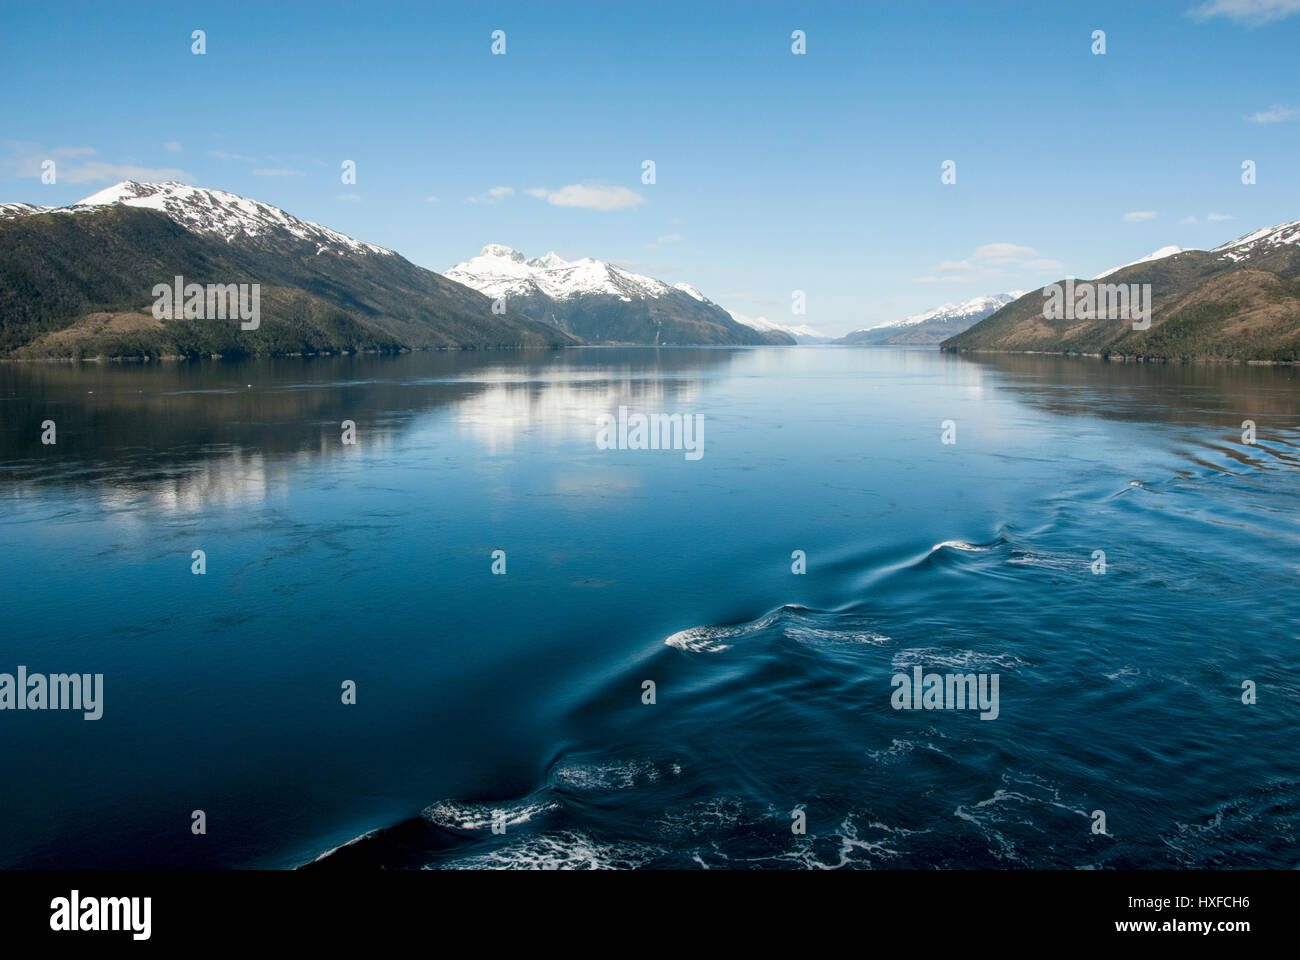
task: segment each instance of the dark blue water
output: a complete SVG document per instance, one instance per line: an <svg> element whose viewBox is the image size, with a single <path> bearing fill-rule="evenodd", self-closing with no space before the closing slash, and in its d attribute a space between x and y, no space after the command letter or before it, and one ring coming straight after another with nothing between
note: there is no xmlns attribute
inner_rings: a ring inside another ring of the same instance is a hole
<svg viewBox="0 0 1300 960"><path fill-rule="evenodd" d="M1142 366L1037 357L976 361L925 350L775 349L613 349L160 365L0 365L0 671L103 673L103 719L56 711L0 711L0 867L260 867L340 867L1292 867L1300 863L1300 469L1300 391L1292 368ZM892 709L891 677L916 667L999 676L999 712ZM703 415L703 452L597 449L596 419L619 409ZM57 445L40 443L43 420L57 421ZM357 445L339 442L344 419L356 421ZM191 574L193 550L206 551L207 574ZM191 833L191 811L206 812L207 834ZM792 574L792 551L806 551L807 574ZM491 574L496 549L507 552L507 574ZM956 443L941 443L943 420L956 422ZM1242 442L1244 419L1256 421L1257 443Z"/></svg>

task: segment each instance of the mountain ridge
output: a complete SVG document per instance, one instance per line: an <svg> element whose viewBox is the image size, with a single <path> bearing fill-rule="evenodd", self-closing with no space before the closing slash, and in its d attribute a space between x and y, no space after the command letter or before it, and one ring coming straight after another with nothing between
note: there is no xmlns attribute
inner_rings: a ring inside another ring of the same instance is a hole
<svg viewBox="0 0 1300 960"><path fill-rule="evenodd" d="M579 339L518 314L494 314L490 299L379 246L359 241L266 204L221 191L168 182L124 181L65 207L45 208L27 204L5 204L0 209L0 355L11 358L139 358L274 355L427 349L510 349L575 345ZM261 291L261 325L250 331L226 320L158 319L151 310L152 289L178 276L202 284L257 284Z"/></svg>
<svg viewBox="0 0 1300 960"><path fill-rule="evenodd" d="M548 322L591 343L673 345L793 345L795 338L779 330L760 330L736 320L731 313L685 282L673 285L589 256L569 261L552 252L531 259L509 246L490 242L474 257L450 267L444 275L503 303L532 319Z"/></svg>
<svg viewBox="0 0 1300 960"><path fill-rule="evenodd" d="M842 345L933 345L965 330L989 316L997 310L1023 295L1023 290L1006 293L983 295L959 303L947 303L933 309L898 320L851 332L832 342Z"/></svg>
<svg viewBox="0 0 1300 960"><path fill-rule="evenodd" d="M1254 230L1209 250L1181 250L1166 256L1147 258L1102 274L1106 284L1150 290L1150 326L1134 330L1132 319L1119 316L1050 318L1044 308L1046 287L1033 291L941 344L941 349L952 352L1019 352L1071 354L1155 361L1300 362L1300 219Z"/></svg>

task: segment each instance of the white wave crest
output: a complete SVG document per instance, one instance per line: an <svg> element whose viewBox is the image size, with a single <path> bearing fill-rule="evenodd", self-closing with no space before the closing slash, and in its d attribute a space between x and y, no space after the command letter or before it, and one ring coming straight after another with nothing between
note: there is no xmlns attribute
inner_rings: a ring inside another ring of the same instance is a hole
<svg viewBox="0 0 1300 960"><path fill-rule="evenodd" d="M467 803L450 800L443 800L426 807L421 814L426 820L440 827L464 831L488 830L499 815L507 827L522 825L540 815L559 809L559 804L553 801L528 801L498 804L484 803Z"/></svg>
<svg viewBox="0 0 1300 960"><path fill-rule="evenodd" d="M648 844L630 842L617 844L600 842L583 833L568 830L531 836L488 852L467 857L444 864L447 869L611 870L639 868L665 851Z"/></svg>

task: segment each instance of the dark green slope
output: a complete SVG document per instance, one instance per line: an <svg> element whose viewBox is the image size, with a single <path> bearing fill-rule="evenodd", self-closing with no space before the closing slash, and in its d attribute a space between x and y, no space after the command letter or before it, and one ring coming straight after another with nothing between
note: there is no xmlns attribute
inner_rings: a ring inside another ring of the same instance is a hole
<svg viewBox="0 0 1300 960"><path fill-rule="evenodd" d="M590 343L610 344L681 345L795 345L795 338L779 331L760 331L736 322L727 311L713 303L701 302L678 289L657 297L626 300L614 295L587 294L560 302L541 294L509 297L510 306L525 316L550 323Z"/></svg>
<svg viewBox="0 0 1300 960"><path fill-rule="evenodd" d="M348 350L550 347L578 342L554 327L514 314L493 316L489 298L394 255L316 252L317 244L284 234L225 241L218 236L189 232L160 211L113 205L83 212L42 214L0 219L0 354L15 357L265 355ZM179 275L194 283L260 283L262 321L258 330L243 331L236 320L154 320L152 288Z"/></svg>

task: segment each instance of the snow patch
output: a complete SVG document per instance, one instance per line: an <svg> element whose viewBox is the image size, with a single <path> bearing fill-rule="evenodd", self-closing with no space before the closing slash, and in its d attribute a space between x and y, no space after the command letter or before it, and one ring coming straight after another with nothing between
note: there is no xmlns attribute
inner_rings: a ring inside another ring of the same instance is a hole
<svg viewBox="0 0 1300 960"><path fill-rule="evenodd" d="M947 303L926 312L908 316L900 320L892 321L853 331L857 333L888 328L902 328L936 320L952 321L987 316L1024 295L1026 291L1013 290L1005 293L979 296L960 303Z"/></svg>
<svg viewBox="0 0 1300 960"><path fill-rule="evenodd" d="M826 334L806 324L796 325L783 325L769 320L764 317L752 318L734 311L728 311L733 319L739 323L761 332L782 332L794 337L797 341L810 342L821 341L830 339Z"/></svg>
<svg viewBox="0 0 1300 960"><path fill-rule="evenodd" d="M657 299L677 289L653 278L630 272L593 258L567 261L554 252L532 259L507 246L493 243L484 246L478 256L453 266L444 275L493 298L530 295L540 293L559 301L590 294L613 295L624 301L635 299Z"/></svg>
<svg viewBox="0 0 1300 960"><path fill-rule="evenodd" d="M93 194L74 204L56 208L40 208L25 204L7 204L0 208L0 216L36 212L77 213L116 204L161 211L181 226L195 233L214 233L229 242L241 237L255 237L286 233L297 239L318 243L317 253L337 248L359 254L394 255L391 250L355 239L315 223L299 219L274 206L223 191L190 186L173 181L158 183L124 181ZM30 209L9 213L10 208L30 207Z"/></svg>
<svg viewBox="0 0 1300 960"><path fill-rule="evenodd" d="M1300 220L1260 229L1215 248L1210 252L1222 254L1220 259L1226 259L1236 262L1247 258L1256 253L1282 246L1300 243Z"/></svg>
<svg viewBox="0 0 1300 960"><path fill-rule="evenodd" d="M1131 266L1139 264L1161 260L1184 252L1188 252L1195 248L1186 248L1170 245L1161 248L1139 259L1110 269L1097 275L1093 279L1098 280Z"/></svg>

